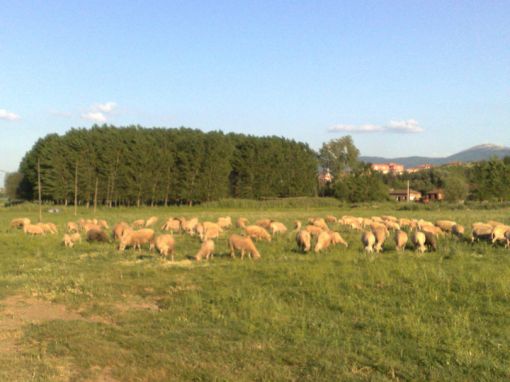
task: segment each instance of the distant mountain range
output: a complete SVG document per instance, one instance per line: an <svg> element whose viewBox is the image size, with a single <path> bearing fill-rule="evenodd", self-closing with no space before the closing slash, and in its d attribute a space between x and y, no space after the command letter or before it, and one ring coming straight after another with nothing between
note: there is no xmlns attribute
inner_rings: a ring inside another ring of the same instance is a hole
<svg viewBox="0 0 510 382"><path fill-rule="evenodd" d="M404 165L406 168L411 167L415 167L424 164L440 165L455 162L471 162L489 159L494 156L500 158L507 156L510 156L510 147L491 144L482 144L446 157L423 157L417 156L394 158L388 158L369 156L361 156L359 160L369 163L386 163L391 162Z"/></svg>

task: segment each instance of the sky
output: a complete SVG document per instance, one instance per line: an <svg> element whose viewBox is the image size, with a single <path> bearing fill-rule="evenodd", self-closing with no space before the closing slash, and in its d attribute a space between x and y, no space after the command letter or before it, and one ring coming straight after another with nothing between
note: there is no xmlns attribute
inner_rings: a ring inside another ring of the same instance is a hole
<svg viewBox="0 0 510 382"><path fill-rule="evenodd" d="M350 134L363 155L376 155L390 157L416 155L445 156L481 143L510 144L510 1L305 1L193 1L49 1L0 1L0 171L13 171L38 138L50 133L63 134L72 127L88 127L97 124L185 127L260 135L278 135L306 142L315 150L328 140Z"/></svg>

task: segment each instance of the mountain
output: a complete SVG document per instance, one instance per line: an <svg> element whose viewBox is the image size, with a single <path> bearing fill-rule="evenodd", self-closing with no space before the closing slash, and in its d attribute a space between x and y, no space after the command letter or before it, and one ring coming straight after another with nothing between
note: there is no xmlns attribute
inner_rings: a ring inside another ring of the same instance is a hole
<svg viewBox="0 0 510 382"><path fill-rule="evenodd" d="M440 165L455 162L471 162L485 160L495 156L495 157L502 158L506 156L510 156L510 147L491 144L481 144L447 157L424 157L414 156L410 157L388 158L369 156L361 156L359 160L369 163L383 163L392 162L404 165L406 167L415 167L424 164Z"/></svg>

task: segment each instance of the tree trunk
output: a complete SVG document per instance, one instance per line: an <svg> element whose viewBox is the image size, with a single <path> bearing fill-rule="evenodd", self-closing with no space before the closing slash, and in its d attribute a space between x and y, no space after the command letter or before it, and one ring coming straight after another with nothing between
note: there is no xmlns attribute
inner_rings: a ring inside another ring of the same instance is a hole
<svg viewBox="0 0 510 382"><path fill-rule="evenodd" d="M94 217L96 214L97 206L98 188L98 182L99 180L97 176L96 178L95 186L94 197L94 206L93 211Z"/></svg>
<svg viewBox="0 0 510 382"><path fill-rule="evenodd" d="M74 215L77 216L78 198L78 160L75 165L75 171L74 198Z"/></svg>
<svg viewBox="0 0 510 382"><path fill-rule="evenodd" d="M37 163L38 183L38 191L39 211L39 222L42 222L42 191L41 187L42 187L41 183L40 164L40 160L39 158Z"/></svg>

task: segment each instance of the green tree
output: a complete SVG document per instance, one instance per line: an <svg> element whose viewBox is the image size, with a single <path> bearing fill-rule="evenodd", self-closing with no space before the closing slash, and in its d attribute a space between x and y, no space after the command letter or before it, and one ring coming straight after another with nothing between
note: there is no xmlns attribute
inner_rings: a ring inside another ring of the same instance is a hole
<svg viewBox="0 0 510 382"><path fill-rule="evenodd" d="M319 151L319 161L320 165L323 169L328 168L335 177L340 176L342 172L349 171L355 169L358 165L359 150L355 146L351 136L345 136L340 138L331 140L328 142L324 143Z"/></svg>

